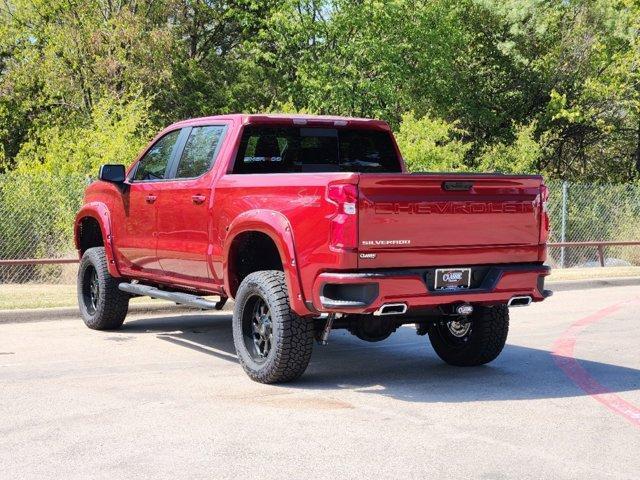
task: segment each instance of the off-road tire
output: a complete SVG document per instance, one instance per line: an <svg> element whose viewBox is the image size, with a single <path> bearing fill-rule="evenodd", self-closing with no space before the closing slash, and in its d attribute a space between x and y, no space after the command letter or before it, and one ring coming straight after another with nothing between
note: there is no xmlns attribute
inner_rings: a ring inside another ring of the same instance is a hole
<svg viewBox="0 0 640 480"><path fill-rule="evenodd" d="M79 307L84 322L87 327L97 330L114 330L121 327L127 314L130 296L118 289L119 281L109 274L107 266L107 260L104 247L94 247L86 250L81 259L77 279L77 290ZM97 276L98 288L95 305L90 298L90 286L91 278L94 272Z"/></svg>
<svg viewBox="0 0 640 480"><path fill-rule="evenodd" d="M233 317L233 335L236 352L243 369L252 380L266 384L287 382L296 379L302 375L307 367L311 357L314 337L314 326L311 320L299 317L291 309L284 275L282 271L266 270L249 274L242 282L236 294ZM269 353L259 362L255 359L255 352L251 353L247 345L246 332L243 332L243 319L249 312L251 301L255 301L258 297L267 305L271 319L271 340Z"/></svg>
<svg viewBox="0 0 640 480"><path fill-rule="evenodd" d="M449 331L447 325L447 318L443 317L441 322L437 322L429 331L429 338L432 346L439 357L448 364L456 366L479 366L490 362L497 358L503 349L507 338L509 326L509 313L507 305L499 305L491 307L476 307L471 319L471 329L464 338L456 338Z"/></svg>

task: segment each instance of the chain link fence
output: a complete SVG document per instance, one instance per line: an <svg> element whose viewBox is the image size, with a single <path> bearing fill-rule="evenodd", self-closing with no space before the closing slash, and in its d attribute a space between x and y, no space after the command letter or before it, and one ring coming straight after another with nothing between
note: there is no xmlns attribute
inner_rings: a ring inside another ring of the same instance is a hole
<svg viewBox="0 0 640 480"><path fill-rule="evenodd" d="M73 222L75 214L81 205L83 191L87 184L86 177L76 174L62 175L43 172L36 174L13 173L9 175L0 175L0 260L19 259L72 258L77 256L73 243ZM50 283L73 282L77 265L0 265L0 283Z"/></svg>
<svg viewBox="0 0 640 480"><path fill-rule="evenodd" d="M595 184L549 181L550 197L548 205L552 229L550 242L628 241L640 241L640 184ZM600 266L596 246L576 246L574 247L550 247L548 262L554 268L587 267ZM640 266L640 246L604 246L604 266Z"/></svg>
<svg viewBox="0 0 640 480"><path fill-rule="evenodd" d="M10 175L0 175L0 260L14 259L75 258L72 227L75 214L81 205L83 191L87 184L87 178L77 174L64 175L47 173L23 174L14 172ZM551 242L616 241L640 240L640 184L603 185L549 181L550 194L549 209L552 227ZM73 283L77 266L72 265L0 265L0 283ZM600 266L596 247L566 247L550 247L548 264L556 268ZM605 247L605 266L640 265L640 246L612 247Z"/></svg>

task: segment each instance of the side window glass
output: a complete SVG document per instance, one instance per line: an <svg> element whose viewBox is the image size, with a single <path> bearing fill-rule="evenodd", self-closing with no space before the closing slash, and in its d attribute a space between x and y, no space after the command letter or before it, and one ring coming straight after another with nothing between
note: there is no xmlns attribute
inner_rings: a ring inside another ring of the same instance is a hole
<svg viewBox="0 0 640 480"><path fill-rule="evenodd" d="M203 126L192 128L186 143L181 157L178 166L176 174L176 178L191 178L198 177L207 172L213 163L216 150L225 127L223 126Z"/></svg>
<svg viewBox="0 0 640 480"><path fill-rule="evenodd" d="M140 160L134 177L134 181L158 180L163 179L175 145L181 130L175 130L164 136L155 143Z"/></svg>

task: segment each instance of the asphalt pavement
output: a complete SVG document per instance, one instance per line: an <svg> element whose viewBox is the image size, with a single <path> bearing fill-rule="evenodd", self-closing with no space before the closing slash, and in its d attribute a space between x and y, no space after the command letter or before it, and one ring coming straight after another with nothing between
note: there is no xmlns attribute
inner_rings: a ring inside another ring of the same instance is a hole
<svg viewBox="0 0 640 480"><path fill-rule="evenodd" d="M308 371L298 382L282 386L260 385L249 380L237 362L233 348L229 312L202 313L156 312L132 315L120 332L99 332L86 329L80 319L0 324L0 479L249 479L322 478L465 479L640 479L640 285L560 291L541 304L511 310L511 332L503 354L487 367L453 368L438 360L425 337L417 336L414 328L404 327L383 343L366 343L342 331L333 332L328 346L316 346Z"/></svg>

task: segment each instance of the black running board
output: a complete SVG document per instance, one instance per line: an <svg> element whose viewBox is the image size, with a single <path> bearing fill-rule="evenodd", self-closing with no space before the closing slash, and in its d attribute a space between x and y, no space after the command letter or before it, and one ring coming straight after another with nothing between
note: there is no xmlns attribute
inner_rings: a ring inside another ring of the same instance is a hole
<svg viewBox="0 0 640 480"><path fill-rule="evenodd" d="M216 302L211 301L199 296L181 292L174 292L162 290L151 286L134 283L119 283L120 290L131 294L167 300L174 302L179 305L183 305L200 309L213 309L220 310L226 302L227 297L221 297L220 301Z"/></svg>

